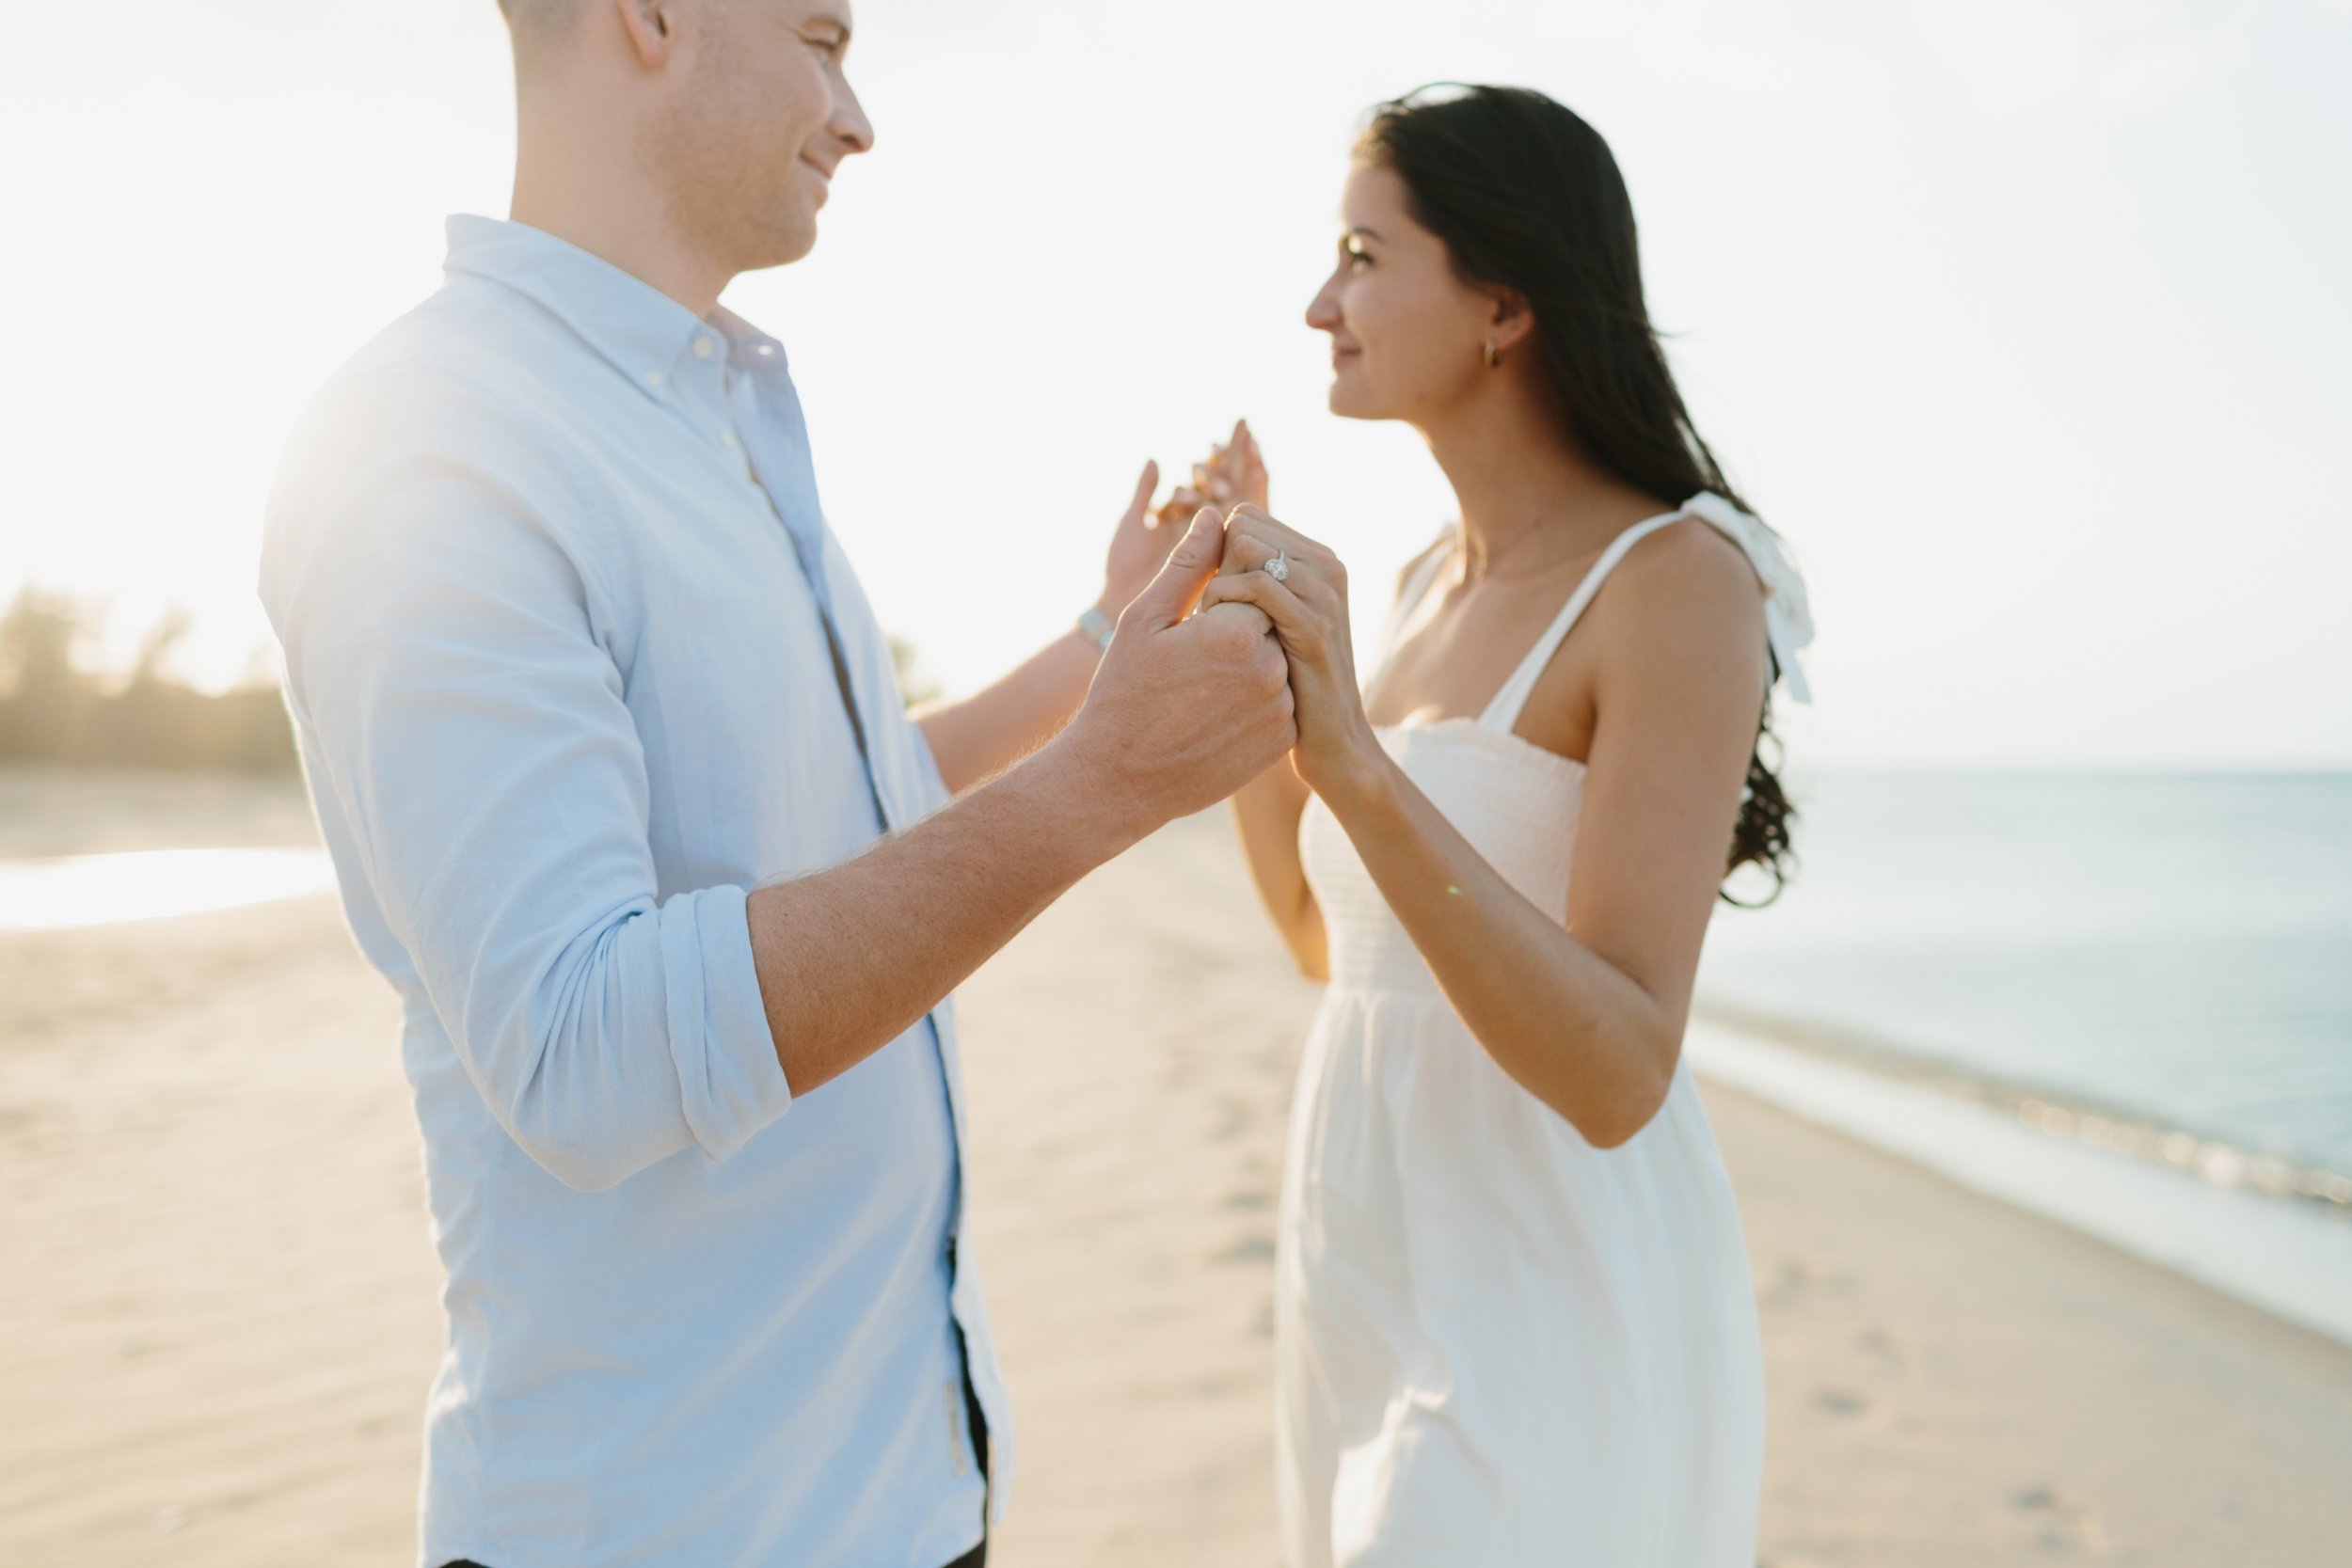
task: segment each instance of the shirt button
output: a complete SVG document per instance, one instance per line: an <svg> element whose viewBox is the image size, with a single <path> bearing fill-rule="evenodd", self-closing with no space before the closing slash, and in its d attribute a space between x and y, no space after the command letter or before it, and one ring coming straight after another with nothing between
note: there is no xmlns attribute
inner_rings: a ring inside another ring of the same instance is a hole
<svg viewBox="0 0 2352 1568"><path fill-rule="evenodd" d="M692 352L698 357L707 358L713 352L713 341L707 337L699 337L692 342Z"/></svg>
<svg viewBox="0 0 2352 1568"><path fill-rule="evenodd" d="M732 449L736 446L736 437L734 432L730 429L721 431L719 437L723 446Z"/></svg>
<svg viewBox="0 0 2352 1568"><path fill-rule="evenodd" d="M664 379L661 372L658 371L648 371L644 373L643 378L644 385L650 388L659 388L662 384Z"/></svg>

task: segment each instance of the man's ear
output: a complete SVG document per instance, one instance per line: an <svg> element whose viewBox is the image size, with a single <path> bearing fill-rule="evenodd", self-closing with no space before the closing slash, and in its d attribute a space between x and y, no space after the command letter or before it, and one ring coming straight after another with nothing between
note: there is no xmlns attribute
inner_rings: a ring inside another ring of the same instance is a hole
<svg viewBox="0 0 2352 1568"><path fill-rule="evenodd" d="M1535 319L1526 297L1518 291L1505 289L1493 293L1488 334L1499 355L1506 355L1514 348L1525 342L1535 330Z"/></svg>
<svg viewBox="0 0 2352 1568"><path fill-rule="evenodd" d="M667 64L675 40L675 0L609 0L617 10L625 33L642 64L657 71Z"/></svg>

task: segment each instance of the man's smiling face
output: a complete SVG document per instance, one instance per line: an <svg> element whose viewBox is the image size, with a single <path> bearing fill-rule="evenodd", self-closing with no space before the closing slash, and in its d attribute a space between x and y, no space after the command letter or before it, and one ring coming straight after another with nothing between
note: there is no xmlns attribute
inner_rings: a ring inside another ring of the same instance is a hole
<svg viewBox="0 0 2352 1568"><path fill-rule="evenodd" d="M848 0L685 0L695 11L691 40L669 86L671 101L660 121L658 155L671 181L675 220L740 272L783 264L805 257L817 242L817 215L845 158L871 148L874 133L845 73L852 24Z"/></svg>

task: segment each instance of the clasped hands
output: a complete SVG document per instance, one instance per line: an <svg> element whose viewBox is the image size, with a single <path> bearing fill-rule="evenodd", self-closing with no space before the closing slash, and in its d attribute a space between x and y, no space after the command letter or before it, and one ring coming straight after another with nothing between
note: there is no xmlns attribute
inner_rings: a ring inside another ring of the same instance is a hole
<svg viewBox="0 0 2352 1568"><path fill-rule="evenodd" d="M1363 711L1356 682L1344 568L1331 549L1277 520L1266 508L1265 467L1245 425L1156 510L1150 506L1158 470L1148 465L1110 549L1104 604L1119 626L1095 671L1087 698L1058 743L1127 831L1147 832L1164 821L1215 805L1288 758L1299 779L1337 805L1339 791L1373 781L1386 762ZM1279 557L1281 579L1263 569Z"/></svg>
<svg viewBox="0 0 2352 1568"><path fill-rule="evenodd" d="M1327 795L1339 768L1377 751L1361 701L1354 660L1345 566L1332 550L1276 519L1269 512L1269 470L1248 422L1238 420L1229 441L1213 449L1206 462L1194 466L1191 484L1178 488L1159 514L1164 524L1172 513L1206 505L1218 509L1224 517L1225 546L1217 575L1202 593L1198 613L1239 613L1219 607L1244 604L1259 610L1280 647L1289 669L1298 737L1293 759L1302 780ZM1284 573L1279 579L1264 569L1279 557Z"/></svg>
<svg viewBox="0 0 2352 1568"><path fill-rule="evenodd" d="M1217 572L1201 590L1196 616L1248 616L1278 642L1286 664L1297 737L1292 760L1303 782L1327 795L1343 771L1375 749L1361 701L1354 664L1345 567L1332 550L1275 518L1257 502L1242 501L1223 516L1224 546ZM1265 568L1279 560L1284 574L1279 578Z"/></svg>

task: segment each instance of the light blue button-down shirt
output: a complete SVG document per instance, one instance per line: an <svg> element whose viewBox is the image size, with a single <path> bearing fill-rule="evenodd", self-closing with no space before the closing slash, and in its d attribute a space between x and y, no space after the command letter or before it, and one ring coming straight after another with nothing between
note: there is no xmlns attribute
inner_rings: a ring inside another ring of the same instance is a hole
<svg viewBox="0 0 2352 1568"><path fill-rule="evenodd" d="M797 1105L778 1064L748 941L746 890L834 864L947 798L919 732L905 717L885 639L818 507L804 426L779 345L723 309L706 321L609 263L527 226L454 217L444 286L338 372L297 428L268 511L261 592L285 648L288 705L356 937L405 1001L404 1056L422 1127L435 1240L447 1270L448 1348L429 1405L421 1558L518 1568L824 1564L829 1568L938 1568L978 1542L984 1505L1001 1511L1012 1465L1011 1426L969 1248L960 1248L960 1078L949 1006ZM864 764L827 647L822 594L838 633L872 763ZM992 1484L975 1466L962 1393L966 1362L990 1428Z"/></svg>

